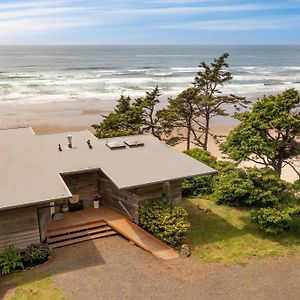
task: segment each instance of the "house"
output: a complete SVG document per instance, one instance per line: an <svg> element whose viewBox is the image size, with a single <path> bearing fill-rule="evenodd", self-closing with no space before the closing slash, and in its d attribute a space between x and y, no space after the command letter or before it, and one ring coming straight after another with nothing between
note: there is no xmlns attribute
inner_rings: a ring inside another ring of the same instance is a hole
<svg viewBox="0 0 300 300"><path fill-rule="evenodd" d="M0 129L0 164L1 168L0 177L0 251L10 244L23 248L30 244L45 241L53 215L60 211L63 204L70 204L68 199L77 194L82 201L83 207L92 210L93 200L99 195L104 206L123 215L133 222L138 223L138 208L141 201L161 199L174 203L181 201L181 183L185 178L216 173L213 169L174 149L150 135L127 136L107 139L98 139L89 132L85 131L38 135L30 128Z"/></svg>

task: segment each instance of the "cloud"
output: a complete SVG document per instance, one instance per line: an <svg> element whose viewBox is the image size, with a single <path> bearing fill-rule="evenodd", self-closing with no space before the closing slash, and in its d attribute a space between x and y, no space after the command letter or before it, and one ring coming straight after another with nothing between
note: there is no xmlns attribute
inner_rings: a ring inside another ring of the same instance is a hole
<svg viewBox="0 0 300 300"><path fill-rule="evenodd" d="M183 15L192 14L196 15L198 14L215 13L238 12L242 12L261 11L266 10L286 8L286 5L278 4L253 4L248 4L228 5L206 6L175 6L167 7L145 8L138 8L126 9L115 10L114 13L122 14L141 15Z"/></svg>
<svg viewBox="0 0 300 300"><path fill-rule="evenodd" d="M290 14L297 14L295 8L299 8L299 1L291 1L281 2L277 1L261 2L248 1L241 4L242 1L210 0L155 0L151 1L141 0L40 0L8 1L0 4L0 38L8 36L12 39L20 37L33 36L42 32L49 33L62 29L61 35L64 29L77 28L79 33L81 27L101 28L105 30L107 25L122 30L125 26L129 35L137 29L153 30L157 27L167 29L231 31L244 31L249 30L285 28L294 25L289 20L280 18L276 19L259 18L254 16L255 14L263 16L268 14L272 11L290 10ZM189 22L187 20L193 18L199 19L201 15L205 20ZM237 14L241 19L229 19L230 14ZM246 14L248 18L241 18ZM162 24L157 26L158 22Z"/></svg>
<svg viewBox="0 0 300 300"><path fill-rule="evenodd" d="M291 19L248 19L230 19L214 20L194 22L173 24L161 25L160 24L159 28L170 29L193 30L199 30L222 31L242 31L265 30L269 30L287 28L291 26ZM299 21L299 17L295 19Z"/></svg>

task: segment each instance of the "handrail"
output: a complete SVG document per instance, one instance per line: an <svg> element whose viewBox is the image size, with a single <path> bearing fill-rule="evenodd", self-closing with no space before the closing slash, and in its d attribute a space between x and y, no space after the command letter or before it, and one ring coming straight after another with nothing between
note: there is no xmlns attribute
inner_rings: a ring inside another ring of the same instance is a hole
<svg viewBox="0 0 300 300"><path fill-rule="evenodd" d="M132 215L131 215L127 209L122 202L123 201L118 200L120 201L118 201L119 203L125 211L130 218L133 219Z"/></svg>

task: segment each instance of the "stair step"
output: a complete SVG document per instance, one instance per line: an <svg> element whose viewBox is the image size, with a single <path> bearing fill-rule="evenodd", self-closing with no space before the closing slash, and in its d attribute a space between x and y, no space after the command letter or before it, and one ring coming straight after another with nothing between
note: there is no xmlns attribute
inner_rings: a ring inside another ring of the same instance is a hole
<svg viewBox="0 0 300 300"><path fill-rule="evenodd" d="M48 245L52 248L58 248L73 244L85 241L91 240L108 236L115 235L117 234L117 232L110 230L112 231L108 231L100 233L99 233L92 235L85 236L78 238L74 239L66 240Z"/></svg>
<svg viewBox="0 0 300 300"><path fill-rule="evenodd" d="M79 237L84 236L91 235L102 232L112 230L111 227L107 226L102 226L98 228L81 230L82 231L70 232L66 232L65 234L53 237L50 236L47 241L48 241L48 244L50 244L61 241L65 240Z"/></svg>
<svg viewBox="0 0 300 300"><path fill-rule="evenodd" d="M97 222L92 222L86 223L82 225L74 225L62 228L63 229L53 229L48 230L47 236L50 237L56 236L58 235L62 235L68 232L72 232L84 230L97 227L106 226L107 224L106 222L100 221L95 221Z"/></svg>

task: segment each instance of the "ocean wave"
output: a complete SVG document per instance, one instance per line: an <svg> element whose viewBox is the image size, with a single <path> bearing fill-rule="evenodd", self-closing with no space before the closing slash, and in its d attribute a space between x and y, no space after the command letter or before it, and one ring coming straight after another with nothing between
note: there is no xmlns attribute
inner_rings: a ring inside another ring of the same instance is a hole
<svg viewBox="0 0 300 300"><path fill-rule="evenodd" d="M150 90L158 85L162 89L163 95L177 95L184 89L190 86L193 81L197 68L193 67L165 67L160 69L151 68L147 69L141 68L110 70L80 70L37 72L8 72L0 74L0 102L22 102L26 103L37 102L49 102L66 101L89 100L117 98L123 93L130 94L133 98L136 95L144 95L145 90ZM289 87L300 88L300 73L295 70L287 70L276 73L269 68L260 68L252 67L246 70L240 69L246 67L236 67L233 71L239 74L234 75L232 81L223 87L224 93L232 93L246 95L253 93L264 93L277 92ZM262 72L269 72L268 74L260 73Z"/></svg>
<svg viewBox="0 0 300 300"><path fill-rule="evenodd" d="M194 56L196 55L186 54L138 54L134 56L136 57L140 57L144 58L153 57L189 57Z"/></svg>
<svg viewBox="0 0 300 300"><path fill-rule="evenodd" d="M292 66L288 67L284 67L284 69L291 70L300 70L300 66Z"/></svg>
<svg viewBox="0 0 300 300"><path fill-rule="evenodd" d="M171 70L179 73L187 73L198 72L200 68L198 67L172 67Z"/></svg>

